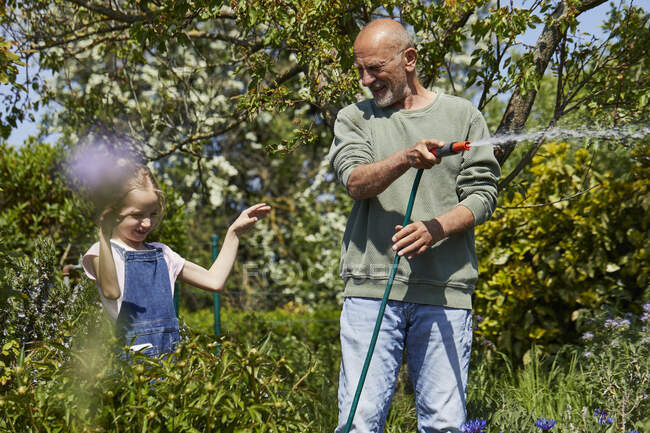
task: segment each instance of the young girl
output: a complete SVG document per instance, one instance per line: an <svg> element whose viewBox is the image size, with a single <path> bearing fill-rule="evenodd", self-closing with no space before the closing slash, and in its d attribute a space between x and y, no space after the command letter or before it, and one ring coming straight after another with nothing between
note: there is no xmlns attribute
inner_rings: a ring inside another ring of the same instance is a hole
<svg viewBox="0 0 650 433"><path fill-rule="evenodd" d="M146 236L160 223L165 207L164 195L150 170L143 164L127 164L121 167L118 185L107 188L108 193L98 194L95 200L103 211L99 219L99 240L84 254L82 262L86 274L97 283L102 303L107 312L116 322L118 332L133 350L143 350L149 357L171 352L179 340L179 327L173 304L173 288L176 279L209 291L221 291L233 266L241 234L270 212L270 206L261 203L244 210L227 231L220 253L209 270L184 259L163 243L145 243Z"/></svg>

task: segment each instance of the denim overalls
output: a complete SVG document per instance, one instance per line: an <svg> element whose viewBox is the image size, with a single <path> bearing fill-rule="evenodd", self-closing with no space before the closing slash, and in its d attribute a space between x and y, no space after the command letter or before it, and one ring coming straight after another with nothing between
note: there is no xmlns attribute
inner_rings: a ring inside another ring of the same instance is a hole
<svg viewBox="0 0 650 433"><path fill-rule="evenodd" d="M173 304L172 294L168 268L161 248L156 248L145 243L147 250L127 251L118 247L124 257L125 273L123 298L120 311L116 322L118 334L123 337L123 342L134 350L140 350L150 357L174 351L176 344L180 339L178 322Z"/></svg>

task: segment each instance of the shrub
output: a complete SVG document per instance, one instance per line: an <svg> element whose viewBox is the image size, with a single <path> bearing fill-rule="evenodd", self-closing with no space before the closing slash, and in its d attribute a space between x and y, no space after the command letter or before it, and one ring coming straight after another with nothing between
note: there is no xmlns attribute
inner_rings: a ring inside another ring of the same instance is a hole
<svg viewBox="0 0 650 433"><path fill-rule="evenodd" d="M38 239L35 244L35 255L31 258L12 258L10 254L2 254L0 261L4 272L0 276L0 292L4 295L0 301L0 346L2 350L0 357L0 384L6 385L9 381L4 369L15 365L18 354L42 344L52 344L52 348L59 348L57 357L61 358L70 346L75 329L88 329L87 321L99 311L96 289L86 282L71 284L64 283L59 274L53 242L48 239ZM0 241L0 251L8 251L6 247Z"/></svg>
<svg viewBox="0 0 650 433"><path fill-rule="evenodd" d="M577 341L576 321L585 311L596 311L603 305L611 305L621 309L638 309L637 301L648 284L650 265L648 243L650 202L648 198L648 161L650 146L639 146L631 159L616 156L615 152L598 152L592 157L584 147L574 152L567 143L551 143L542 149L534 159L531 169L534 179L527 189L526 194L510 191L501 195L501 206L558 201L544 208L498 209L492 219L477 229L477 245L481 277L475 295L475 311L486 319L479 326L478 332L496 344L498 350L520 360L534 343L540 350L556 351L565 343ZM594 186L589 193L568 200L556 201L563 197Z"/></svg>
<svg viewBox="0 0 650 433"><path fill-rule="evenodd" d="M302 370L306 369L310 362L317 363L319 371L326 380L321 386L333 390L338 382L338 376L340 360L339 321L340 309L335 306L316 310L312 312L288 304L285 308L271 311L247 311L227 309L222 310L222 331L229 340L237 341L254 347L266 341L275 355L294 358L297 363L303 362ZM213 333L212 326L213 321L212 310L205 309L195 313L182 315L193 331L210 335ZM290 347L291 353L287 353Z"/></svg>
<svg viewBox="0 0 650 433"><path fill-rule="evenodd" d="M31 255L36 251L35 243L37 239L47 237L60 246L59 257L63 256L66 246L70 245L69 257L77 257L84 245L89 243L93 225L81 210L84 206L81 200L67 186L62 171L64 148L36 142L30 139L19 148L12 147L5 143L0 143L0 222L3 240L14 256Z"/></svg>
<svg viewBox="0 0 650 433"><path fill-rule="evenodd" d="M53 363L38 363L30 355L9 372L12 381L18 385L0 397L0 430L10 432L51 431L81 432L92 431L123 431L172 432L195 431L242 432L292 432L319 431L324 414L320 413L319 394L307 386L307 378L316 375L313 362L306 370L296 368L291 358L277 357L270 354L270 345L264 344L253 348L227 341L217 342L202 335L182 344L168 360L152 360L136 353L131 362L123 361L105 345L88 345L73 352L73 357L59 368ZM52 347L46 344L38 348L38 358L47 359Z"/></svg>
<svg viewBox="0 0 650 433"><path fill-rule="evenodd" d="M184 343L168 360L152 360L136 354L130 362L122 361L115 350L117 342L110 322L99 310L95 286L70 287L57 280L52 243L44 240L39 248L40 254L33 260L18 260L5 276L4 283L12 285L12 294L4 305L3 313L10 315L3 324L9 330L3 339L0 393L0 431L15 432L48 431L84 432L91 431L137 431L160 432L198 431L249 432L296 432L328 430L336 411L335 388L323 373L322 364L308 346L322 352L330 345L320 327L324 322L314 321L308 332L299 321L278 334L269 330L270 322L285 319L288 313L274 313L256 320L253 314L241 315L237 322L229 321L235 330L231 341L194 333L184 325ZM325 317L329 313L312 313ZM16 271L24 274L19 280Z"/></svg>

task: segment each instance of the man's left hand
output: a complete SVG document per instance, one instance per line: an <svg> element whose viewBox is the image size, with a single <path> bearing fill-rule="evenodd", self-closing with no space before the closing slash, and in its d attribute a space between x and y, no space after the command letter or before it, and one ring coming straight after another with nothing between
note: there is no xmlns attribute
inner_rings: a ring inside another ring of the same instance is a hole
<svg viewBox="0 0 650 433"><path fill-rule="evenodd" d="M392 238L393 244L392 249L398 252L398 256L406 256L410 259L423 253L430 247L445 237L443 229L437 218L429 221L418 221L410 224L404 227L400 225L395 226L396 233Z"/></svg>

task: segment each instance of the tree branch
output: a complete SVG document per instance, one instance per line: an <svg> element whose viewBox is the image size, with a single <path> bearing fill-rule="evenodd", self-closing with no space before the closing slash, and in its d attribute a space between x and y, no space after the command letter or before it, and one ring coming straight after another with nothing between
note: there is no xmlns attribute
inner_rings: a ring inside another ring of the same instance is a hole
<svg viewBox="0 0 650 433"><path fill-rule="evenodd" d="M63 45L65 45L84 39L88 38L92 36L119 31L126 29L131 25L129 24L123 24L123 25L101 29L71 38L35 47L34 49L39 51Z"/></svg>
<svg viewBox="0 0 650 433"><path fill-rule="evenodd" d="M448 51L448 47L450 43L450 39L454 32L463 27L467 22L473 13L473 10L468 10L457 20L451 23L450 27L446 29L444 36L440 44L443 51ZM424 87L430 87L433 81L435 73L424 77L423 82ZM435 31L431 33L435 35Z"/></svg>
<svg viewBox="0 0 650 433"><path fill-rule="evenodd" d="M263 47L263 42L259 42L252 44L248 41L244 39L240 39L233 37L217 33L208 33L208 32L192 30L193 31L188 32L187 36L193 39L198 39L219 40L237 45L242 46L252 51L257 51Z"/></svg>
<svg viewBox="0 0 650 433"><path fill-rule="evenodd" d="M194 142L209 139L223 134L238 126L244 119L240 116L234 121L220 129L211 133L196 135L182 141L178 142L170 149L164 152L157 151L158 155L152 158L151 161L157 161L178 151L184 151L196 156L201 157L196 152L192 152L185 149L186 146Z"/></svg>
<svg viewBox="0 0 650 433"><path fill-rule="evenodd" d="M116 10L81 0L68 0L69 2L106 16L116 21L133 24L134 23L151 21L152 15L136 15L126 14Z"/></svg>
<svg viewBox="0 0 650 433"><path fill-rule="evenodd" d="M530 205L516 206L496 206L500 209L512 210L517 209L527 209L543 207L556 204L563 201L567 201L579 196L587 193L592 190L602 186L601 184L597 184L585 190L580 191L571 195L567 196L552 202L543 203Z"/></svg>
<svg viewBox="0 0 650 433"><path fill-rule="evenodd" d="M140 22L152 22L156 15L155 13L148 13L139 15L127 14L111 8L82 0L68 0L69 2L77 5L110 18L116 21L126 23L132 24ZM236 17L235 13L231 10L223 10L213 18L230 19L235 19ZM185 19L196 17L196 14L190 14L185 17Z"/></svg>
<svg viewBox="0 0 650 433"><path fill-rule="evenodd" d="M563 36L562 23L569 18L571 11L567 2L563 0L555 9L548 24L544 28L537 41L533 54L536 75L542 77L555 51ZM497 130L497 134L504 135L523 130L530 113L537 94L536 89L528 89L524 96L520 83L513 93ZM514 149L515 142L507 142L494 147L496 158L502 166ZM576 8L578 14L596 7L607 1L605 0L585 0Z"/></svg>

